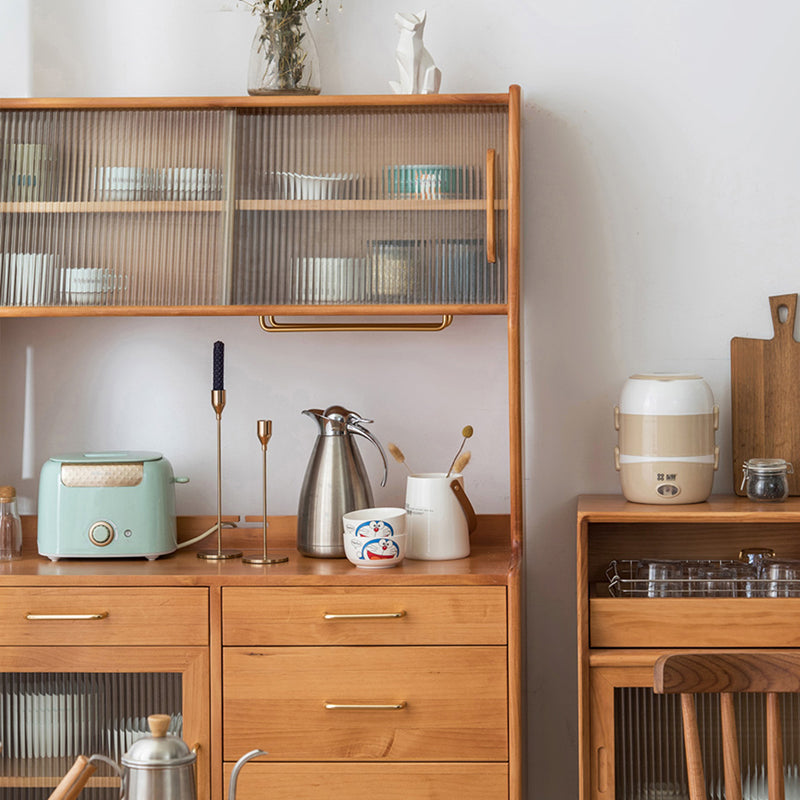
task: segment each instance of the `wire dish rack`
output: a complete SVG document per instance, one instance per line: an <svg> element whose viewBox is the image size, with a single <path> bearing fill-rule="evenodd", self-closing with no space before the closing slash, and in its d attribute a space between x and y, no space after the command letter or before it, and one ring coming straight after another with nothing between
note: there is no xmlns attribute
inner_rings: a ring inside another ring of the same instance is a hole
<svg viewBox="0 0 800 800"><path fill-rule="evenodd" d="M609 592L614 597L800 597L800 560L764 560L754 565L738 560L654 560L613 560L606 570Z"/></svg>

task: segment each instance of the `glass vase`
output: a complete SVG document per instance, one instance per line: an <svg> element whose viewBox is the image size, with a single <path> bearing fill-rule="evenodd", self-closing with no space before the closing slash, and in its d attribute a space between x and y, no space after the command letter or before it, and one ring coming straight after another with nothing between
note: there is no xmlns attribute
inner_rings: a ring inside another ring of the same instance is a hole
<svg viewBox="0 0 800 800"><path fill-rule="evenodd" d="M265 12L260 14L259 26L252 42L248 73L248 95L297 94L319 95L321 89L318 52L305 13L298 11L289 13Z"/></svg>

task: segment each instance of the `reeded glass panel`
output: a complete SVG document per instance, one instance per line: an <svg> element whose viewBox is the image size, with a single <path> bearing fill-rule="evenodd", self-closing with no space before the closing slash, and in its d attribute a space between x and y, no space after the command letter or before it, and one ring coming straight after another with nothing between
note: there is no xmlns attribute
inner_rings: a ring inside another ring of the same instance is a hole
<svg viewBox="0 0 800 800"><path fill-rule="evenodd" d="M233 302L249 304L491 304L506 302L506 258L505 254L507 118L504 107L267 109L239 112L238 127L237 204ZM497 263L488 263L486 252L486 156L489 148L496 150L495 220L499 237Z"/></svg>
<svg viewBox="0 0 800 800"><path fill-rule="evenodd" d="M225 247L223 216L225 188L225 120L231 116L222 110L99 110L5 111L0 118L0 306L125 305L189 305L225 302Z"/></svg>
<svg viewBox="0 0 800 800"><path fill-rule="evenodd" d="M123 109L8 110L0 113L0 306L163 306L339 304L502 304L506 302L507 110L504 106L445 106L421 107L343 107L224 109ZM491 264L487 256L488 219L494 221L498 258ZM496 150L494 187L487 186L487 150ZM489 192L494 198L490 214L486 209Z"/></svg>
<svg viewBox="0 0 800 800"><path fill-rule="evenodd" d="M0 673L0 796L5 800L45 800L78 756L100 754L118 762L135 740L148 732L147 716L156 712L172 715L169 732L180 736L182 732L182 678L178 673ZM81 796L98 800L116 800L119 795L118 781L110 767L100 763L97 772Z"/></svg>
<svg viewBox="0 0 800 800"><path fill-rule="evenodd" d="M637 688L615 688L616 800L689 800L686 773L680 703L679 695L656 695L651 689ZM767 800L766 765L766 711L764 694L741 694L735 696L744 800ZM702 743L707 791L710 800L724 800L724 781L718 696L713 695L697 695L698 723ZM780 697L784 740L786 798L800 798L800 698L792 693Z"/></svg>

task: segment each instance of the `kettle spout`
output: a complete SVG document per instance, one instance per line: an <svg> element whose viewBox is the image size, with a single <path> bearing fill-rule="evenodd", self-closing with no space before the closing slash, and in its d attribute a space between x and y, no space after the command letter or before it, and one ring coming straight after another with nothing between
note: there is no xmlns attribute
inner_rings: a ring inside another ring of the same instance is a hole
<svg viewBox="0 0 800 800"><path fill-rule="evenodd" d="M239 772L246 762L258 756L269 754L265 751L256 749L247 753L238 760L234 766L231 775L229 787L228 800L235 800L238 777Z"/></svg>

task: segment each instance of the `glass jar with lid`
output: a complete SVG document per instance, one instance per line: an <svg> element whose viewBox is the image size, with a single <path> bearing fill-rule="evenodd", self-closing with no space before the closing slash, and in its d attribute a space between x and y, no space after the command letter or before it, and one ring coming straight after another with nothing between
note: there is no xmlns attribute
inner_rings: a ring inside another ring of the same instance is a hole
<svg viewBox="0 0 800 800"><path fill-rule="evenodd" d="M771 459L757 458L746 461L743 466L743 474L742 489L746 488L747 497L752 500L759 501L784 501L788 495L788 474L793 474L793 465L783 459L775 458Z"/></svg>

